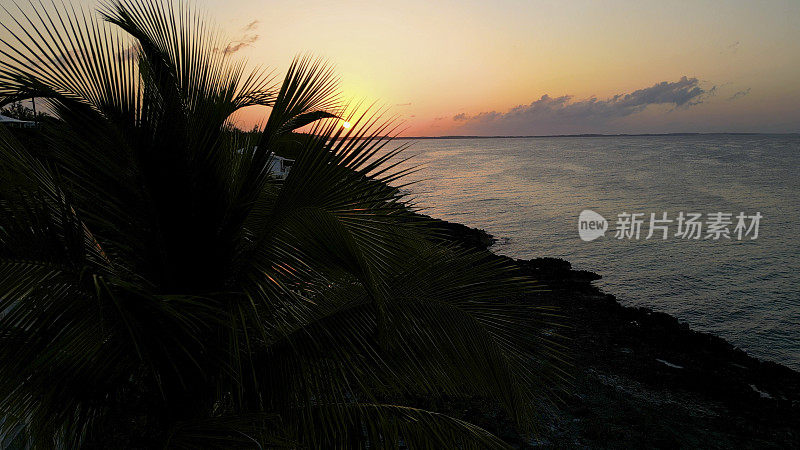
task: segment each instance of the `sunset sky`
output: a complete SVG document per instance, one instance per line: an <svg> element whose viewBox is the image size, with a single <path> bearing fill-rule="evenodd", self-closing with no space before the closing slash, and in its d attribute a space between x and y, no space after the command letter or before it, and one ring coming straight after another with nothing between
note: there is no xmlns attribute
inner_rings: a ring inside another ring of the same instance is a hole
<svg viewBox="0 0 800 450"><path fill-rule="evenodd" d="M268 2L257 0L203 0L200 4L209 11L235 43L242 43L237 53L253 63L269 65L283 72L293 56L304 51L326 58L336 65L346 98L378 100L406 120L406 135L515 135L571 133L712 132L799 132L800 126L800 4L797 0L757 2L565 1L347 1ZM255 110L242 116L244 124L258 119Z"/></svg>
<svg viewBox="0 0 800 450"><path fill-rule="evenodd" d="M800 1L595 1L475 0L331 1L198 0L194 3L222 29L233 57L247 59L251 65L269 66L282 75L295 55L309 54L325 58L336 67L344 99L376 101L404 120L405 136L470 135L532 135L594 133L736 132L800 132ZM265 118L265 110L244 110L236 119L244 129ZM91 10L96 6L96 0L76 1Z"/></svg>

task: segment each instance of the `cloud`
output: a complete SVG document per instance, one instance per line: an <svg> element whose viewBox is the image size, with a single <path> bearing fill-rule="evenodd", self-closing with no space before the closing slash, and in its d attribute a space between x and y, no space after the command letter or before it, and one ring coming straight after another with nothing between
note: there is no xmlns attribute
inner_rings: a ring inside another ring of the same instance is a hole
<svg viewBox="0 0 800 450"><path fill-rule="evenodd" d="M251 32L256 30L260 24L260 20L254 20L245 25L241 30L243 33L242 37L229 43L223 48L215 48L214 50L227 55L235 53L245 48L250 46L259 40L260 36L257 34L252 34Z"/></svg>
<svg viewBox="0 0 800 450"><path fill-rule="evenodd" d="M91 56L86 51L82 50L68 50L70 51L63 52L55 56L55 60L62 64L67 64L71 61L77 59L91 59ZM125 57L122 52L117 55L125 59Z"/></svg>
<svg viewBox="0 0 800 450"><path fill-rule="evenodd" d="M71 64L71 61L80 60L92 59L94 56L82 49L75 50L69 50L61 53L55 56L56 61L61 64ZM134 60L138 58L140 50L140 47L136 44L132 44L114 53L116 57L124 61Z"/></svg>
<svg viewBox="0 0 800 450"><path fill-rule="evenodd" d="M140 47L136 44L132 44L118 53L118 56L125 60L134 60L138 58L140 53Z"/></svg>
<svg viewBox="0 0 800 450"><path fill-rule="evenodd" d="M242 29L243 32L253 31L258 28L258 26L260 22L259 20L253 20L244 27Z"/></svg>
<svg viewBox="0 0 800 450"><path fill-rule="evenodd" d="M735 93L727 99L730 101L732 101L745 96L749 94L751 89L752 88L748 88L746 89Z"/></svg>
<svg viewBox="0 0 800 450"><path fill-rule="evenodd" d="M260 36L258 35L251 35L245 36L242 39L228 43L226 47L222 49L214 49L220 51L225 54L232 54L242 49L250 46L258 40Z"/></svg>
<svg viewBox="0 0 800 450"><path fill-rule="evenodd" d="M727 46L723 52L737 53L738 50L740 45L740 41L736 41Z"/></svg>
<svg viewBox="0 0 800 450"><path fill-rule="evenodd" d="M529 104L517 106L505 112L490 111L472 115L462 113L454 115L452 119L463 129L478 134L524 134L572 132L584 132L601 129L609 122L639 113L653 105L670 106L674 109L685 109L701 103L716 92L716 87L702 88L698 79L685 76L674 82L661 82L649 87L603 99L591 98L575 101L572 96L567 95L556 97L545 95Z"/></svg>

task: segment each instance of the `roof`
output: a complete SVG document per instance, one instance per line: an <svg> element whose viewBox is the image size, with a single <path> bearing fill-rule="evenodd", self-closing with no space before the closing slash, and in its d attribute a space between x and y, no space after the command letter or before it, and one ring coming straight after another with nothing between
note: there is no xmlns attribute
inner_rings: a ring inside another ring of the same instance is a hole
<svg viewBox="0 0 800 450"><path fill-rule="evenodd" d="M32 123L34 122L20 120L6 116L0 114L0 123L12 123L23 124Z"/></svg>

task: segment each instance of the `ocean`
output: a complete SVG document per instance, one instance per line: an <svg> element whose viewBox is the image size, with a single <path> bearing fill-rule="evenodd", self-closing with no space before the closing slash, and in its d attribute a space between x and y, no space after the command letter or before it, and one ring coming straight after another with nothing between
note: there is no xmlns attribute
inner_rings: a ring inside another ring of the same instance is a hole
<svg viewBox="0 0 800 450"><path fill-rule="evenodd" d="M492 251L517 258L556 257L570 261L574 268L593 271L604 277L596 284L625 305L644 306L673 315L694 329L718 335L754 356L800 369L800 140L800 135L672 135L656 136L424 139L397 142L411 144L405 155L415 155L407 165L421 165L420 170L405 180L416 182L408 188L415 203L431 216L487 230L499 240ZM607 232L593 241L583 241L578 234L578 216L588 208L607 219ZM686 218L691 213L700 213L701 239L677 235L679 214ZM667 240L661 227L648 239L651 218L664 219L673 221L653 224L667 227ZM640 236L636 240L634 221L624 214L641 214ZM756 228L752 216L761 215ZM738 227L740 212L745 228Z"/></svg>

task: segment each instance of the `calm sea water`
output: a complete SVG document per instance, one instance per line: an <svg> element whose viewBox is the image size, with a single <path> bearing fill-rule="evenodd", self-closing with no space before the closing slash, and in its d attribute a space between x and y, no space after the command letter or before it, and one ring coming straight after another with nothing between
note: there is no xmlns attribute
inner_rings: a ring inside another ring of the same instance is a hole
<svg viewBox="0 0 800 450"><path fill-rule="evenodd" d="M500 240L491 250L517 258L558 257L571 261L575 268L595 271L604 277L598 284L607 292L616 295L623 304L645 306L674 315L696 329L719 335L755 356L800 369L800 161L800 136L749 136L717 135L707 136L610 137L414 140L408 152L423 169L410 178L419 182L409 188L418 203L429 215L485 229ZM664 211L674 220L679 212L709 213L718 212L762 214L757 240L683 240L672 236L677 229L673 222L668 240L645 240L651 212L660 217ZM609 221L609 233L590 243L579 239L577 219L583 209L595 210ZM646 213L640 240L614 239L618 213Z"/></svg>

